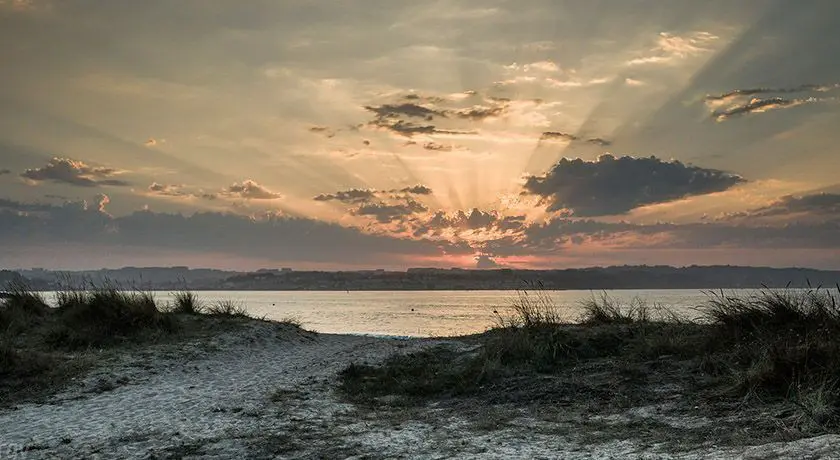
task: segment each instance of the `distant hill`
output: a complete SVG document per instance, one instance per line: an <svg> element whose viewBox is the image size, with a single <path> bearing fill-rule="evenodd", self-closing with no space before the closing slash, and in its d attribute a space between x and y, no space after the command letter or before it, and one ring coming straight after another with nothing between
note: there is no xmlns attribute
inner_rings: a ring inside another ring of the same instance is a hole
<svg viewBox="0 0 840 460"><path fill-rule="evenodd" d="M638 289L702 289L737 288L831 286L840 281L840 271L828 271L794 268L781 269L753 267L713 266L696 266L679 268L664 266L622 266L616 267L554 270L480 270L410 269L405 272L369 271L252 273L232 276L216 288L236 290L470 290L521 289L529 283L541 282L545 289L573 290Z"/></svg>
<svg viewBox="0 0 840 460"><path fill-rule="evenodd" d="M10 284L15 283L19 283L24 282L27 280L17 272L8 270L0 270L0 291L5 290Z"/></svg>
<svg viewBox="0 0 840 460"><path fill-rule="evenodd" d="M248 273L208 269L190 269L186 267L129 267L117 269L71 272L57 272L45 270L0 271L0 282L23 276L37 289L54 289L68 276L77 282L86 279L98 282L110 280L123 286L147 289L172 290L186 288L197 290L496 290L520 289L538 281L547 289L573 290L648 289L713 289L822 286L834 288L840 280L840 272L798 268L780 268L717 266L672 267L668 266L616 266L557 270L517 270L511 269L481 270L414 268L404 271L365 270L359 271L299 271L266 269Z"/></svg>

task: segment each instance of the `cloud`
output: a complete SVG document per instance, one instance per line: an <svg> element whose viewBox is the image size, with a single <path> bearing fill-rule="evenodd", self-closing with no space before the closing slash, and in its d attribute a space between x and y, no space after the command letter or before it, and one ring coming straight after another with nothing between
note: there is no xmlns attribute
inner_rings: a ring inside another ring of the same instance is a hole
<svg viewBox="0 0 840 460"><path fill-rule="evenodd" d="M837 97L823 97L822 94L840 89L840 84L822 85L804 84L799 86L784 88L769 88L763 87L759 88L737 89L718 95L707 95L705 99L706 106L710 109L712 118L718 121L724 121L730 118L749 114L762 113L774 110L790 108L807 104L837 102ZM797 93L807 93L802 97L792 98L788 95Z"/></svg>
<svg viewBox="0 0 840 460"><path fill-rule="evenodd" d="M453 111L452 114L460 118L472 120L483 120L489 118L496 118L505 114L508 108L507 104L503 104L492 107L482 106L475 106L470 108Z"/></svg>
<svg viewBox="0 0 840 460"><path fill-rule="evenodd" d="M613 142L600 138L595 137L597 138L593 138L587 139L587 142L600 146L610 146Z"/></svg>
<svg viewBox="0 0 840 460"><path fill-rule="evenodd" d="M671 63L675 61L703 54L712 50L710 45L720 37L707 32L700 31L684 35L679 35L666 32L662 32L657 36L656 45L643 56L631 59L626 62L627 65L634 66Z"/></svg>
<svg viewBox="0 0 840 460"><path fill-rule="evenodd" d="M440 240L464 243L480 249L486 248L486 245L495 241L513 237L523 232L526 227L526 219L524 215L510 216L503 216L496 211L486 211L475 208L468 211L459 210L455 212L438 211L433 214L419 217L406 222L406 226L410 228L414 237L423 239Z"/></svg>
<svg viewBox="0 0 840 460"><path fill-rule="evenodd" d="M90 166L80 161L65 158L53 157L44 167L25 170L20 176L32 183L37 183L45 181L50 181L84 187L113 186L129 186L128 182L110 178L122 172L112 168Z"/></svg>
<svg viewBox="0 0 840 460"><path fill-rule="evenodd" d="M224 196L235 197L244 199L259 200L274 200L284 198L281 194L273 192L267 188L259 184L252 180L246 180L241 183L235 183L226 188L222 193Z"/></svg>
<svg viewBox="0 0 840 460"><path fill-rule="evenodd" d="M406 187L399 189L384 190L366 189L351 189L328 194L321 194L313 198L316 201L320 201L324 202L331 201L338 201L347 204L358 204L386 198L384 195L401 193L408 195L430 195L434 192L428 186L418 185Z"/></svg>
<svg viewBox="0 0 840 460"><path fill-rule="evenodd" d="M334 138L337 132L326 126L313 126L309 128L308 127L308 131L312 133L321 134L328 138Z"/></svg>
<svg viewBox="0 0 840 460"><path fill-rule="evenodd" d="M377 114L377 118L397 118L401 116L420 118L430 121L436 116L443 117L447 116L445 112L427 108L413 103L404 103L402 104L386 104L379 106L365 106L366 109Z"/></svg>
<svg viewBox="0 0 840 460"><path fill-rule="evenodd" d="M778 216L787 217L818 217L822 219L836 220L840 222L840 194L826 193L815 194L800 196L785 196L770 205L740 214L740 217L774 217Z"/></svg>
<svg viewBox="0 0 840 460"><path fill-rule="evenodd" d="M600 146L608 146L612 144L612 142L599 137L593 138L583 139L574 134L554 131L546 131L541 134L540 141L564 140L573 141L580 141L589 143Z"/></svg>
<svg viewBox="0 0 840 460"><path fill-rule="evenodd" d="M556 139L573 141L579 139L576 135L569 133L550 131L541 133L540 140L554 140Z"/></svg>
<svg viewBox="0 0 840 460"><path fill-rule="evenodd" d="M0 198L0 211L10 211L16 213L24 213L46 211L53 210L54 206L49 204L35 203L23 203L7 199Z"/></svg>
<svg viewBox="0 0 840 460"><path fill-rule="evenodd" d="M430 141L423 144L423 149L433 151L438 151L449 152L453 150L453 145L443 144L439 143Z"/></svg>
<svg viewBox="0 0 840 460"><path fill-rule="evenodd" d="M183 263L184 253L226 255L277 261L362 264L393 263L407 257L422 255L428 257L440 255L446 244L406 240L380 235L368 235L356 229L304 218L296 218L267 214L247 216L213 212L186 215L139 211L120 217L111 216L84 202L75 202L57 206L42 204L26 204L0 199L0 236L5 244L28 249L60 245L67 252L70 246L86 245L89 250L99 249L106 254L117 248L122 252L133 250L138 254L159 250L176 250L176 255L165 264ZM108 204L101 195L96 201L100 204Z"/></svg>
<svg viewBox="0 0 840 460"><path fill-rule="evenodd" d="M274 200L283 198L283 195L274 192L252 180L246 180L241 183L236 183L224 188L218 192L209 192L199 189L189 189L183 185L165 184L154 182L146 189L149 195L164 197L175 197L189 199L200 199L212 201L222 199L266 200Z"/></svg>
<svg viewBox="0 0 840 460"><path fill-rule="evenodd" d="M712 117L719 121L723 121L731 117L740 115L756 113L763 113L771 110L788 107L794 107L805 103L808 101L795 99L787 99L776 97L767 99L754 98L745 104L737 104L721 110L716 110L712 112Z"/></svg>
<svg viewBox="0 0 840 460"><path fill-rule="evenodd" d="M106 208L106 206L110 203L110 199L108 195L104 194L100 194L96 196L97 208L100 213L107 213Z"/></svg>
<svg viewBox="0 0 840 460"><path fill-rule="evenodd" d="M376 198L377 194L377 191L364 189L349 189L351 190L341 191L331 194L323 194L319 195L314 198L315 201L338 201L350 204L364 202Z"/></svg>
<svg viewBox="0 0 840 460"><path fill-rule="evenodd" d="M399 192L412 194L419 195L430 195L434 192L432 189L423 185L417 185L409 187L403 188L398 190Z"/></svg>
<svg viewBox="0 0 840 460"><path fill-rule="evenodd" d="M475 122L505 117L510 106L510 101L498 98L485 98L472 91L464 93L451 94L446 97L409 94L401 97L408 102L363 106L367 110L377 115L367 125L389 130L401 136L410 137L417 135L429 135L442 134L459 135L478 134L464 125L464 122ZM464 107L465 102L481 100L482 104ZM441 122L446 126L440 127ZM437 119L436 123L430 123Z"/></svg>
<svg viewBox="0 0 840 460"><path fill-rule="evenodd" d="M525 193L539 196L548 206L548 210L570 212L577 216L597 216L623 214L641 206L672 201L691 196L707 194L726 190L745 181L742 177L728 172L686 165L678 161L665 162L655 157L641 158L627 156L616 158L608 153L591 162L578 159L562 159L545 175L528 177L524 187Z"/></svg>
<svg viewBox="0 0 840 460"><path fill-rule="evenodd" d="M378 119L371 122L371 125L389 130L399 135L407 137L411 137L418 134L425 134L429 135L436 134L455 134L459 135L470 134L475 134L475 132L440 129L433 125L419 125L401 120Z"/></svg>
<svg viewBox="0 0 840 460"><path fill-rule="evenodd" d="M396 204L376 203L367 203L360 206L351 212L358 216L369 216L374 217L379 223L388 223L401 220L413 214L424 212L428 210L425 206L418 202L410 199L406 199L405 203Z"/></svg>
<svg viewBox="0 0 840 460"><path fill-rule="evenodd" d="M190 194L184 191L182 185L162 184L154 182L146 189L152 194L166 196L189 196Z"/></svg>

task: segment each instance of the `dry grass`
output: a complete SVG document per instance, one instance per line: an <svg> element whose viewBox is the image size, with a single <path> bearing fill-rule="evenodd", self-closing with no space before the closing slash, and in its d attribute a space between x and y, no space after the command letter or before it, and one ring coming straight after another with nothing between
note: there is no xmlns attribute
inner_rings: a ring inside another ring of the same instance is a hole
<svg viewBox="0 0 840 460"><path fill-rule="evenodd" d="M198 297L194 292L187 290L182 290L174 293L174 304L172 310L172 312L180 314L195 315L203 313L205 307Z"/></svg>
<svg viewBox="0 0 840 460"><path fill-rule="evenodd" d="M230 300L222 300L206 308L205 312L207 315L225 318L250 318L244 306L240 303Z"/></svg>
<svg viewBox="0 0 840 460"><path fill-rule="evenodd" d="M244 307L232 301L221 302L205 310L195 293L185 291L176 294L175 308L161 309L151 292L134 289L126 289L108 281L100 283L85 282L72 286L68 283L56 294L56 307L50 307L42 295L21 284L10 285L7 291L9 295L0 301L0 401L3 405L44 395L59 389L71 379L90 366L86 358L93 355L88 350L116 350L120 347L175 340L215 333L238 324L227 319L247 317Z"/></svg>
<svg viewBox="0 0 840 460"><path fill-rule="evenodd" d="M439 349L401 356L379 366L351 366L342 376L342 386L351 400L368 402L386 395L431 399L465 397L522 404L543 401L567 400L586 408L632 404L655 404L661 399L650 389L654 386L686 388L679 400L689 413L692 407L707 407L716 412L753 410L761 412L761 407L793 407L792 418L786 422L802 436L840 431L840 287L836 293L821 289L793 290L767 290L748 296L711 295L705 316L690 322L659 307L651 308L640 302L621 306L604 295L583 304L583 314L575 324L565 320L546 292L522 292L511 307L512 317L497 316L495 328L482 335L480 350L467 355Z"/></svg>

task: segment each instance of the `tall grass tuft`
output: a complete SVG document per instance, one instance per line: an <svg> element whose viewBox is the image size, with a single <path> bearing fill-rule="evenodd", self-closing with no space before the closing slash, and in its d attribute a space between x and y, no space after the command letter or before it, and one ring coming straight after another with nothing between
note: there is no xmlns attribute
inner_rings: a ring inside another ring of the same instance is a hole
<svg viewBox="0 0 840 460"><path fill-rule="evenodd" d="M494 312L494 322L496 328L528 328L561 324L563 320L563 316L547 290L543 287L542 283L531 283L528 288L517 291L517 298L513 299L507 313Z"/></svg>
<svg viewBox="0 0 840 460"><path fill-rule="evenodd" d="M249 316L244 306L237 302L230 300L221 300L206 308L206 315L228 318L248 318Z"/></svg>
<svg viewBox="0 0 840 460"><path fill-rule="evenodd" d="M193 292L185 289L174 293L174 305L172 311L172 313L194 315L200 314L204 311L204 307L197 295Z"/></svg>
<svg viewBox="0 0 840 460"><path fill-rule="evenodd" d="M47 304L42 294L31 290L29 286L20 282L11 282L6 289L7 298L0 300L0 332L12 332L16 333L27 327L34 321L38 321L48 313L50 308Z"/></svg>
<svg viewBox="0 0 840 460"><path fill-rule="evenodd" d="M122 340L146 332L172 332L178 327L173 317L162 312L158 308L153 294L147 291L124 289L116 283L105 281L100 284L89 282L85 289L76 288L64 289L57 293L57 302L61 320L57 328L47 338L53 344L74 347L98 346L110 342Z"/></svg>
<svg viewBox="0 0 840 460"><path fill-rule="evenodd" d="M644 323L648 323L654 320L654 314L653 309L640 299L634 299L627 305L622 305L618 300L611 298L607 293L602 293L600 298L593 297L581 303L583 311L579 319L580 324L591 325L623 324Z"/></svg>
<svg viewBox="0 0 840 460"><path fill-rule="evenodd" d="M836 383L840 380L840 288L835 292L818 288L802 290L763 290L756 294L745 297L730 296L720 293L710 299L709 319L713 329L709 332L721 353L719 358L728 360L736 390L743 394L788 397L793 394L825 393L829 389L837 389ZM840 393L835 391L835 399Z"/></svg>

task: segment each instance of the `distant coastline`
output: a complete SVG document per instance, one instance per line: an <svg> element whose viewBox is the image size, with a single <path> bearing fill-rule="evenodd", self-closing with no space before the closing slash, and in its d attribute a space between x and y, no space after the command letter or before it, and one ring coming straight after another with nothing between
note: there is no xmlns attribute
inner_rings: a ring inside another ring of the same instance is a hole
<svg viewBox="0 0 840 460"><path fill-rule="evenodd" d="M45 270L0 271L0 283L4 286L11 282L22 282L38 290L55 290L68 282L79 283L85 280L109 280L122 286L156 290L175 290L179 289L237 291L248 290L267 291L403 291L456 290L514 290L539 286L551 290L696 289L714 289L804 287L835 287L840 280L840 271L810 269L724 266L699 266L681 267L659 266L617 266L554 270L528 270L506 269L484 270L414 268L403 271L371 270L345 271L300 271L289 269L265 269L252 272L245 272L179 267L131 267L90 271L64 272Z"/></svg>

